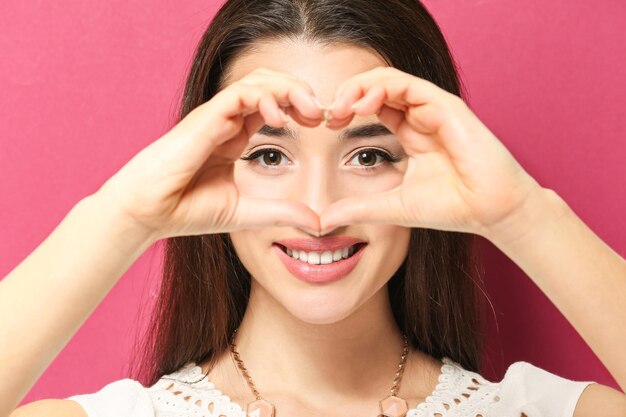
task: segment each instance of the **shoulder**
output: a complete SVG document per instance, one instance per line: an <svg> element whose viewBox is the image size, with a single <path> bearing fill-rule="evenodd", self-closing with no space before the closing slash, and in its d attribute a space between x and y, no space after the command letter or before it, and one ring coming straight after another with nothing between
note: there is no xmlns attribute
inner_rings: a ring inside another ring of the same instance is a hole
<svg viewBox="0 0 626 417"><path fill-rule="evenodd" d="M623 393L598 384L593 381L578 381L567 379L525 361L518 361L509 365L502 379L496 382L488 380L478 373L465 369L459 364L446 357L443 361L442 373L437 388L424 404L420 404L410 417L419 417L423 415L460 416L470 415L497 416L509 416L546 417L550 416L569 417L584 417L599 415L624 417Z"/></svg>
<svg viewBox="0 0 626 417"><path fill-rule="evenodd" d="M503 378L499 383L499 394L509 406L516 407L521 411L527 410L526 414L531 417L535 414L539 416L549 416L554 415L570 417L590 417L600 415L607 417L626 417L626 396L622 393L607 386L599 384L594 381L582 381L567 379L526 361L518 361L509 366Z"/></svg>
<svg viewBox="0 0 626 417"><path fill-rule="evenodd" d="M146 387L134 379L123 379L114 381L106 385L96 392L71 396L64 399L70 402L77 402L82 408L85 414L71 414L69 417L133 417L180 416L194 415L200 417L246 417L243 408L221 392L215 386L203 373L202 368L193 362L189 362L176 371L162 376L156 383L151 386ZM40 417L36 415L17 415L11 417ZM62 417L68 417L65 413Z"/></svg>
<svg viewBox="0 0 626 417"><path fill-rule="evenodd" d="M130 379L122 379L111 382L96 392L71 396L64 399L47 399L34 401L18 408L11 413L9 417L122 417L126 416L141 417L154 417L152 404L144 387L137 381Z"/></svg>
<svg viewBox="0 0 626 417"><path fill-rule="evenodd" d="M65 398L65 400L77 403L81 406L87 417L105 417L114 416L121 417L125 416L146 417L153 417L154 413L153 403L147 390L140 382L127 378L114 381L106 385L96 392L75 395Z"/></svg>
<svg viewBox="0 0 626 417"><path fill-rule="evenodd" d="M86 413L80 405L75 402L70 400L54 399L43 399L34 401L19 407L10 414L9 417L88 417Z"/></svg>

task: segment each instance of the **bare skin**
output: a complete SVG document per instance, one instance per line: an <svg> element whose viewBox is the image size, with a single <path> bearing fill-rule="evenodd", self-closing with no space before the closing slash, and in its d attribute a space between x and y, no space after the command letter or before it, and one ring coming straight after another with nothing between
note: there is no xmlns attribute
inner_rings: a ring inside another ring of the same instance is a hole
<svg viewBox="0 0 626 417"><path fill-rule="evenodd" d="M380 381L355 381L355 386L360 382L366 382L372 393L359 392L355 389L351 396L331 401L316 397L317 391L311 390L307 393L295 393L291 390L283 391L274 391L263 389L262 395L266 398L270 399L280 413L286 415L297 415L305 417L316 417L328 415L353 415L374 416L380 412L378 402L388 395L397 369L391 368L388 378L380 378ZM425 400L433 391L438 383L442 362L414 349L410 349L403 377L397 395L406 400L410 408L414 408ZM245 379L237 369L237 365L228 352L220 358L217 366L209 373L208 379L234 402L245 409L248 402L255 399ZM205 374L209 369L204 362L201 366ZM257 390L262 388L257 385Z"/></svg>

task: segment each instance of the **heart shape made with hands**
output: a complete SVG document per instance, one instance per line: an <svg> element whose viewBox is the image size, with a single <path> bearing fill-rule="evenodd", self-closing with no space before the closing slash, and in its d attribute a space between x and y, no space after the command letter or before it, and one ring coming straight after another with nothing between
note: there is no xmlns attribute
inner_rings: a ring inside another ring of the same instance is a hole
<svg viewBox="0 0 626 417"><path fill-rule="evenodd" d="M225 233L236 230L272 226L292 226L319 237L345 225L360 224L386 224L483 234L495 225L513 238L531 223L528 219L546 207L526 204L530 196L545 196L537 190L544 190L519 165L504 146L469 109L461 98L426 80L391 67L378 67L350 77L340 85L330 106L315 104L312 91L299 80L289 76L278 77L267 70L253 72L223 89L208 101L196 107L168 132L140 152L104 185L98 192L117 201L124 215L152 236L161 237L210 233ZM319 214L301 201L241 193L234 180L234 165L242 156L250 135L267 123L277 127L284 125L281 108L300 126L318 126L323 116L329 129L340 129L348 125L355 116L375 116L398 140L405 156L401 181L394 189L359 194L334 201ZM533 207L532 216L519 208ZM159 186L146 187L150 182Z"/></svg>
<svg viewBox="0 0 626 417"><path fill-rule="evenodd" d="M303 229L308 233L320 237L343 225L358 223L390 223L411 226L407 221L407 216L397 214L401 211L401 203L398 199L394 201L395 194L401 186L399 186L382 194L372 194L358 198L344 198L332 204L322 213L317 213L320 226L319 230ZM337 129L347 126L355 115L367 116L375 113L381 122L393 131L397 128L399 122L405 118L406 105L385 102L385 92L383 88L375 84L367 92L362 89L358 92L346 92L345 83L343 88L338 89L332 104L324 105L317 98L313 97L317 105L323 112L323 121L328 128ZM371 199L380 201L374 212L375 216L370 217L365 214L371 207ZM425 152L434 149L431 143L423 142L417 147L421 147L420 151ZM283 108L285 115L289 115L288 108ZM297 117L290 118L298 124ZM371 74L371 71L363 74ZM373 72L379 74L378 70Z"/></svg>

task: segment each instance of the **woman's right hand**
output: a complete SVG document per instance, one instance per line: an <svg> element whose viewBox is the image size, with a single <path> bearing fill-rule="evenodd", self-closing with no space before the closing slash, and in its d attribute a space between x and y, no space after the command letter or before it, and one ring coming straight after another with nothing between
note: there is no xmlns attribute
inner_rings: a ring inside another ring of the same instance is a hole
<svg viewBox="0 0 626 417"><path fill-rule="evenodd" d="M139 152L96 192L121 209L121 213L156 239L167 237L229 232L240 229L270 226L294 226L310 232L319 230L319 217L312 209L300 202L282 199L255 198L240 194L234 182L234 163L241 155L250 137L265 124L280 128L286 123L279 111L279 106L288 110L289 115L300 125L311 127L318 125L324 118L324 111L311 98L313 91L306 82L284 73L259 68L222 89L208 101L195 108L166 134Z"/></svg>

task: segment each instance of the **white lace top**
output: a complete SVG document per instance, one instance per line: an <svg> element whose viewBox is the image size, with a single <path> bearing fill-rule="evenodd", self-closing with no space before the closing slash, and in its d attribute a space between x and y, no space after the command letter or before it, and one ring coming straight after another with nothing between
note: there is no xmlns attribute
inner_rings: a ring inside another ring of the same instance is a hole
<svg viewBox="0 0 626 417"><path fill-rule="evenodd" d="M510 364L501 382L490 382L477 373L466 370L448 357L444 357L437 385L433 391L424 401L408 411L405 417L572 417L577 401L585 387L596 381L575 381L566 379L523 361ZM234 402L205 377L200 367L195 362L190 362L177 371L163 376L153 385L147 388L130 378L113 381L95 393L75 395L65 399L77 401L90 417L246 417L244 406Z"/></svg>

